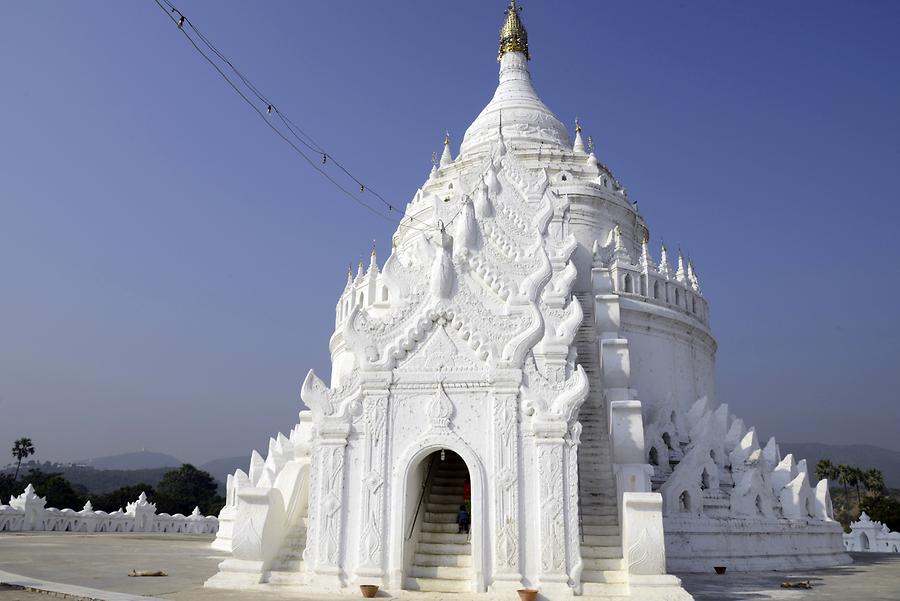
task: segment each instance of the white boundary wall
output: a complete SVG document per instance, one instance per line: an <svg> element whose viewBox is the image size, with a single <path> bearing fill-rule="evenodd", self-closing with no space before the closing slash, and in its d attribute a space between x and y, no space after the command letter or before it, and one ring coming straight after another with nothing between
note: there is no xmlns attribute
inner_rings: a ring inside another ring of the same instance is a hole
<svg viewBox="0 0 900 601"><path fill-rule="evenodd" d="M218 531L218 519L213 516L203 516L196 506L191 515L156 513L156 505L148 501L144 493L135 501L128 504L125 510L108 513L104 511L94 511L89 500L81 510L46 508L46 499L37 495L30 483L22 494L10 499L10 505L0 505L0 532L45 531L90 533L101 532L138 532L161 533L214 534Z"/></svg>

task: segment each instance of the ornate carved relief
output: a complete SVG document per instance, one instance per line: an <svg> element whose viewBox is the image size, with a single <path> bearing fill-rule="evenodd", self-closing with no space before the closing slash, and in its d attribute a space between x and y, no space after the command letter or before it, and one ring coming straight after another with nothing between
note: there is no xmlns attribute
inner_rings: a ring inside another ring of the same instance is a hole
<svg viewBox="0 0 900 601"><path fill-rule="evenodd" d="M518 466L518 447L519 435L517 393L493 393L493 464L496 487L494 495L494 508L496 537L495 548L495 569L498 574L517 574L519 569L519 522L518 489L519 485Z"/></svg>

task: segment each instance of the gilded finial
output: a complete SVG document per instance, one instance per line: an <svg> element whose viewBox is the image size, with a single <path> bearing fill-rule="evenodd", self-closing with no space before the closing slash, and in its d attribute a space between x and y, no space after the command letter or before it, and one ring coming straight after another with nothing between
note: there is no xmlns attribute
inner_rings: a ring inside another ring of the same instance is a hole
<svg viewBox="0 0 900 601"><path fill-rule="evenodd" d="M580 133L582 130L578 117L576 117L575 120L575 129L576 133Z"/></svg>
<svg viewBox="0 0 900 601"><path fill-rule="evenodd" d="M508 52L520 52L524 54L526 58L530 60L530 55L528 47L527 31L521 21L519 14L521 11L521 7L517 7L515 0L510 0L509 7L505 10L506 18L500 32L500 40L498 56L498 61L502 60L502 56Z"/></svg>
<svg viewBox="0 0 900 601"><path fill-rule="evenodd" d="M450 143L450 138L449 131L447 130L445 130L444 146L448 146Z"/></svg>

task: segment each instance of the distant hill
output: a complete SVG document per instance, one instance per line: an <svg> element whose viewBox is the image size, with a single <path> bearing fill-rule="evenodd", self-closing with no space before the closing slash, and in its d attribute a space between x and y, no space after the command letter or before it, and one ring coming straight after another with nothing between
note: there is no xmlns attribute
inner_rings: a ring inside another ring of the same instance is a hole
<svg viewBox="0 0 900 601"><path fill-rule="evenodd" d="M875 446L862 444L844 445L834 445L818 443L778 443L783 456L792 452L796 460L807 458L811 477L814 478L814 471L816 463L821 459L828 459L837 464L848 464L863 468L876 468L882 471L886 486L894 488L900 488L900 452Z"/></svg>
<svg viewBox="0 0 900 601"><path fill-rule="evenodd" d="M155 487L170 467L161 467L149 469L127 470L98 470L91 466L53 463L49 462L33 462L23 463L19 476L26 475L30 469L37 469L45 473L59 473L77 488L82 487L85 493L104 494L125 486L144 484ZM0 472L10 474L14 473L14 467L3 468Z"/></svg>
<svg viewBox="0 0 900 601"><path fill-rule="evenodd" d="M183 462L167 454L142 450L142 451L100 457L75 463L91 466L99 470L139 470L172 467L180 467Z"/></svg>
<svg viewBox="0 0 900 601"><path fill-rule="evenodd" d="M199 466L199 468L207 472L220 482L225 483L229 474L233 474L237 469L241 469L247 472L249 465L249 454L244 456L216 459Z"/></svg>

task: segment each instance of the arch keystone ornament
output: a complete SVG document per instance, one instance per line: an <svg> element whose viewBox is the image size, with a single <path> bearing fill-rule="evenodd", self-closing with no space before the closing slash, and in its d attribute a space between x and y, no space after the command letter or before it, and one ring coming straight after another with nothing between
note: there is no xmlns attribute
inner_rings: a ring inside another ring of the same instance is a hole
<svg viewBox="0 0 900 601"><path fill-rule="evenodd" d="M846 562L839 523L834 522L827 484L813 482L804 462L782 454L775 440L766 442L716 398L714 379L716 345L695 259L679 253L674 270L663 245L661 257L650 256L650 228L624 187L594 150L587 131L570 133L535 92L528 66L534 40L528 38L523 11L511 1L501 24L498 83L493 96L467 128L455 158L449 140L410 198L383 265L373 251L368 265L349 272L336 301L328 378L309 371L299 391L305 408L290 431L272 438L267 454L252 452L247 468L231 476L215 547L232 553L207 586L354 593L359 584L375 584L394 596L405 590L503 596L521 588L537 588L551 601L581 595L677 600L690 598L666 569L709 572L722 562L729 570L814 568ZM458 532L457 513L460 504L471 504L471 533Z"/></svg>

